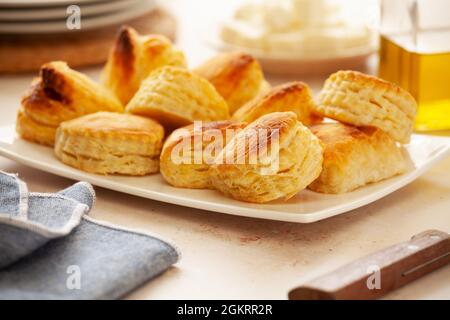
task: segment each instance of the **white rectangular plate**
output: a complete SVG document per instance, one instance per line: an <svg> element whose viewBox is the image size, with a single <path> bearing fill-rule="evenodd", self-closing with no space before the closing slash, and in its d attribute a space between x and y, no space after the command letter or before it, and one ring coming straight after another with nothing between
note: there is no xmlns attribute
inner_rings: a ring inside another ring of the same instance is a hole
<svg viewBox="0 0 450 320"><path fill-rule="evenodd" d="M266 204L253 204L242 202L227 198L217 191L207 190L180 189L169 186L163 179L160 174L156 174L142 177L105 176L86 173L68 166L57 160L51 148L28 142L18 138L15 133L14 126L0 127L0 155L34 168L72 179L88 181L94 185L125 193L155 200L183 206L241 216L301 223L310 223L343 213L365 205L377 200L391 193L413 181L433 165L450 154L450 138L421 135L413 135L411 143L405 147L411 161L411 168L407 173L384 181L369 185L349 193L340 195L327 195L304 190L288 201L277 201Z"/></svg>

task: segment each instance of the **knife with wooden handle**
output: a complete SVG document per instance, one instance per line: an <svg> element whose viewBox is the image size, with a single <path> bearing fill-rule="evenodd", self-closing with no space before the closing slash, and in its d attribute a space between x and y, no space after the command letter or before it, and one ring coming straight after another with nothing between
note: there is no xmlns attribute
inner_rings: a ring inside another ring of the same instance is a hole
<svg viewBox="0 0 450 320"><path fill-rule="evenodd" d="M450 263L450 237L448 233L436 230L429 230L414 236L410 240L371 254L359 260L344 266L330 273L318 278L290 291L288 296L290 300L355 299L376 299L395 289L407 284L418 278Z"/></svg>

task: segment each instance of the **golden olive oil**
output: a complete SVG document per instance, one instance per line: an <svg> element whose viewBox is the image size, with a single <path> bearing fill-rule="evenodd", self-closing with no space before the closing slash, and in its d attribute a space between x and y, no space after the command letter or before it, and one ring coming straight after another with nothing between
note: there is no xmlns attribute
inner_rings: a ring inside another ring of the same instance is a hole
<svg viewBox="0 0 450 320"><path fill-rule="evenodd" d="M448 37L432 34L428 35L426 34L421 37L421 46L410 49L405 49L409 46L403 44L401 38L397 39L392 37L382 36L380 46L380 57L379 76L384 79L394 82L410 92L416 98L419 107L415 127L417 131L444 130L450 129L450 51L444 52L436 49L436 45L442 39L444 45L448 45ZM427 42L428 39L432 40Z"/></svg>

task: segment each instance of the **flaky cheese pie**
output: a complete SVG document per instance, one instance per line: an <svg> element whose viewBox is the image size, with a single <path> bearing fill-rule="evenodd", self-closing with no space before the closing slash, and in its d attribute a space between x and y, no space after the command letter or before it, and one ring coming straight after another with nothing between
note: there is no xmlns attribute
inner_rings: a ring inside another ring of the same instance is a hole
<svg viewBox="0 0 450 320"><path fill-rule="evenodd" d="M232 138L245 127L246 123L237 123L226 120L222 121L208 122L196 125L195 124L180 128L174 131L165 142L163 148L160 159L160 171L166 181L173 186L185 188L206 189L213 189L210 179L209 168L215 158Z"/></svg>
<svg viewBox="0 0 450 320"><path fill-rule="evenodd" d="M232 52L230 53L222 53L208 60L194 69L193 71L197 74L211 82L217 90L224 98L228 104L231 114L233 114L236 110L247 102L269 90L270 86L264 77L260 64L254 57L249 54L241 52Z"/></svg>
<svg viewBox="0 0 450 320"><path fill-rule="evenodd" d="M410 93L396 85L373 76L354 71L339 71L328 78L319 96L316 111L322 115L345 123L357 126L373 126L381 129L388 133L393 139L401 143L408 143L413 129L417 108L417 103Z"/></svg>
<svg viewBox="0 0 450 320"><path fill-rule="evenodd" d="M187 63L183 52L174 47L169 39L162 35L151 34L149 35L140 35L131 27L125 26L120 30L115 43L109 54L107 62L102 73L102 83L113 91L123 104L127 104L136 92L142 82L153 70L166 65L170 65L180 67L186 67Z"/></svg>
<svg viewBox="0 0 450 320"><path fill-rule="evenodd" d="M314 125L310 127L311 131L320 139L324 146L324 154L323 169L321 175L308 187L315 192L338 194L348 192L367 184L383 180L405 172L408 166L407 159L402 150L391 137L380 129L373 127L355 127L340 123L324 123L322 124Z"/></svg>
<svg viewBox="0 0 450 320"><path fill-rule="evenodd" d="M291 112L276 112L263 116L249 125L229 142L215 160L214 164L210 167L212 184L218 190L235 199L248 202L263 203L278 199L286 200L292 197L307 186L318 177L322 169L322 147L318 138L311 133L309 129L299 122L295 113Z"/></svg>
<svg viewBox="0 0 450 320"><path fill-rule="evenodd" d="M92 80L83 74L69 68L67 64L63 62L57 61L48 63L42 66L40 72L39 77L33 80L31 85L22 98L21 105L17 116L16 129L18 133L22 138L50 146L54 144L56 129L61 122L73 119L83 115L100 111L106 111L123 112L123 107L119 100L107 89Z"/></svg>
<svg viewBox="0 0 450 320"><path fill-rule="evenodd" d="M166 66L153 71L148 78L144 81L136 94L126 107L126 112L150 117L155 119L168 128L172 129L187 125L196 120L208 121L225 120L229 118L229 110L227 104L211 83L197 75L185 69L170 66Z"/></svg>
<svg viewBox="0 0 450 320"><path fill-rule="evenodd" d="M272 89L263 95L252 100L240 108L233 114L232 119L238 121L251 122L266 114L277 112L281 112L292 111L297 115L297 119L305 125L308 125L320 121L321 118L313 113L314 104L311 91L308 85L302 82L297 81L293 82L287 83L272 88Z"/></svg>
<svg viewBox="0 0 450 320"><path fill-rule="evenodd" d="M105 112L99 112L61 123L57 131L54 150L56 155L62 162L79 169L89 172L103 174L145 175L159 171L159 159L164 133L163 127L155 121L147 118L128 114Z"/></svg>

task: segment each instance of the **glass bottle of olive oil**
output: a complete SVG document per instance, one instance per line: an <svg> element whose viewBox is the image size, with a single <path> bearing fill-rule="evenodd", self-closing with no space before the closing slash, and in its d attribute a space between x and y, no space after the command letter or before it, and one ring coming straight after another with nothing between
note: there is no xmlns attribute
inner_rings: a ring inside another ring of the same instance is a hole
<svg viewBox="0 0 450 320"><path fill-rule="evenodd" d="M419 131L450 130L450 0L382 0L381 31L380 56L379 76L389 81L395 82L407 90L416 98L419 106L415 128Z"/></svg>

